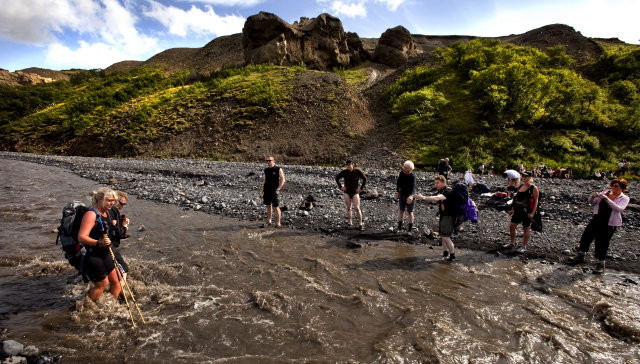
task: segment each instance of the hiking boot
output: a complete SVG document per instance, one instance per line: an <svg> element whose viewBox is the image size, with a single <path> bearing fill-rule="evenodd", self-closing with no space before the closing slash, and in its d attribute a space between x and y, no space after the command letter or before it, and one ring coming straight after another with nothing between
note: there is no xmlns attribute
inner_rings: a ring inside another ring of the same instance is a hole
<svg viewBox="0 0 640 364"><path fill-rule="evenodd" d="M527 250L527 248L523 246L519 248L516 251L516 252L521 253L525 253Z"/></svg>
<svg viewBox="0 0 640 364"><path fill-rule="evenodd" d="M568 259L567 263L570 264L574 265L584 263L585 259L585 253L581 252L580 251L577 255Z"/></svg>
<svg viewBox="0 0 640 364"><path fill-rule="evenodd" d="M605 264L602 260L601 262L596 263L596 265L593 271L593 274L604 274Z"/></svg>
<svg viewBox="0 0 640 364"><path fill-rule="evenodd" d="M443 251L442 259L444 260L448 258L449 254L448 251Z"/></svg>
<svg viewBox="0 0 640 364"><path fill-rule="evenodd" d="M452 253L448 256L450 257L446 260L449 262L453 262L455 259L455 253Z"/></svg>
<svg viewBox="0 0 640 364"><path fill-rule="evenodd" d="M502 248L507 249L512 249L516 246L512 243L507 243L502 245Z"/></svg>
<svg viewBox="0 0 640 364"><path fill-rule="evenodd" d="M360 231L364 231L365 229L363 225L360 225L359 228Z"/></svg>

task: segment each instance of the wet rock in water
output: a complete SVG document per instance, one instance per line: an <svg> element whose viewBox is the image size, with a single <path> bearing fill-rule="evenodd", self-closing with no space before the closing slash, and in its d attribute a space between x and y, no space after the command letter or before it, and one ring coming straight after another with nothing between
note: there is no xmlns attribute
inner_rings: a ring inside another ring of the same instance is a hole
<svg viewBox="0 0 640 364"><path fill-rule="evenodd" d="M0 348L0 354L1 354L6 357L7 356L14 356L20 354L24 348L23 345L13 340L4 340L1 345Z"/></svg>

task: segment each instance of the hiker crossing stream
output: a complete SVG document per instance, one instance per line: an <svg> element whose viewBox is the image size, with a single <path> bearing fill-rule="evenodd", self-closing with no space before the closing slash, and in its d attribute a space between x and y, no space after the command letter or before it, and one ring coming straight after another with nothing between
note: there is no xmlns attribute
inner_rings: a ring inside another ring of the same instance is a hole
<svg viewBox="0 0 640 364"><path fill-rule="evenodd" d="M401 363L441 362L636 362L640 360L640 299L637 275L612 270L599 277L579 268L538 260L528 261L462 249L456 251L458 263L441 264L441 247L396 241L323 234L305 230L259 228L257 223L212 215L131 197L125 211L131 222L130 236L119 248L131 267L128 280L146 321L133 328L125 305L105 294L96 304L85 298L88 288L54 243L62 207L75 199L88 203L88 195L100 185L59 168L12 160L0 160L0 324L6 337L63 357L66 362L322 362Z"/></svg>

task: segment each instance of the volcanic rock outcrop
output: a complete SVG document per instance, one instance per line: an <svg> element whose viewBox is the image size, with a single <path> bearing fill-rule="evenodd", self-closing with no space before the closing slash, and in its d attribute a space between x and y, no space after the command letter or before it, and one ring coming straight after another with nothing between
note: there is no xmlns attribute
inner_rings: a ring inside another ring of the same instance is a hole
<svg viewBox="0 0 640 364"><path fill-rule="evenodd" d="M21 71L9 72L8 70L0 69L0 83L5 84L11 86L28 85L53 82L52 78L45 77L32 73L26 73Z"/></svg>
<svg viewBox="0 0 640 364"><path fill-rule="evenodd" d="M382 34L376 47L373 59L376 62L384 64L390 67L396 68L405 64L409 58L416 55L417 51L410 32L405 28L401 26L399 26L388 29Z"/></svg>
<svg viewBox="0 0 640 364"><path fill-rule="evenodd" d="M264 12L248 17L243 28L243 37L242 41L244 52L245 62L249 64L272 63L278 65L295 65L303 62L310 68L325 70L334 67L349 67L369 58L369 53L365 51L357 34L344 32L340 19L324 13L313 19L303 18L291 25L274 14Z"/></svg>

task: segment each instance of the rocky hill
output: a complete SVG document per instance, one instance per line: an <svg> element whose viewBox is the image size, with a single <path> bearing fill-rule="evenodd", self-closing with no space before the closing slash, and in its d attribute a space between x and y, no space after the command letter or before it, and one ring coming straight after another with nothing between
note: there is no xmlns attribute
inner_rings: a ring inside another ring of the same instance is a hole
<svg viewBox="0 0 640 364"><path fill-rule="evenodd" d="M207 75L211 72L252 63L269 63L295 66L304 63L308 69L292 79L293 96L283 113L265 115L250 122L250 127L238 127L237 110L243 106L231 100L211 102L199 101L163 116L167 119L189 118L191 126L178 133L162 135L162 139L133 146L100 144L102 149L94 148L96 141L80 137L53 148L58 154L94 155L98 149L103 155L182 157L217 157L228 160L254 160L273 153L286 163L331 163L348 155L379 167L396 165L405 153L406 143L396 120L389 112L381 97L382 91L408 68L435 62L433 50L459 42L464 42L477 38L470 35L439 36L410 34L408 30L400 26L388 30L378 38L359 38L357 34L344 31L340 20L327 14L311 19L303 18L293 24L288 24L273 14L261 13L248 18L242 33L216 38L201 48L175 48L164 51L145 61L122 61L105 69L106 73L131 70L146 66L160 68L168 74L185 70L197 75ZM562 44L579 66L596 59L604 52L601 43L613 44L616 40L595 40L584 37L568 25L553 24L518 35L511 35L494 38L501 42L544 49ZM68 78L72 71L55 71L28 69L30 73L0 71L0 82L14 85L28 83L15 81L16 77L34 77L34 83ZM335 68L349 69L355 67L367 77L364 82L350 84L334 73L313 71L329 71ZM23 140L4 147L18 151L33 150L42 152L53 149L30 140ZM112 125L126 125L125 119L135 117L135 107L113 116Z"/></svg>

